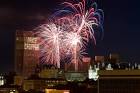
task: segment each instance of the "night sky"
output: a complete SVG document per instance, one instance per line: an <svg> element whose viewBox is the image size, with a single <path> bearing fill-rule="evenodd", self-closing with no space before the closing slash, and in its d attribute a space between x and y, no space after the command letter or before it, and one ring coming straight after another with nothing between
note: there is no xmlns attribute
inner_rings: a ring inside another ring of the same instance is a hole
<svg viewBox="0 0 140 93"><path fill-rule="evenodd" d="M98 55L107 55L110 53L119 53L124 61L138 62L140 63L140 33L140 1L138 0L95 0L97 3L99 8L103 9L105 14L104 27L104 39L101 41L97 43L95 54ZM11 2L6 2L0 3L0 50L1 48L0 55L0 61L1 63L0 68L0 72L5 72L12 71L14 68L14 52L15 42L14 44L15 36L15 31L18 30L31 30L38 25L45 21L49 16L51 14L58 8L58 4L59 4L64 0L21 0L13 1L11 0Z"/></svg>

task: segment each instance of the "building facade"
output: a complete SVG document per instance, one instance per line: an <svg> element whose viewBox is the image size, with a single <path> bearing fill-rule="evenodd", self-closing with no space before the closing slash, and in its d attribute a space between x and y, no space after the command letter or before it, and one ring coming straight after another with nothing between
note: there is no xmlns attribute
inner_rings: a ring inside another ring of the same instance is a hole
<svg viewBox="0 0 140 93"><path fill-rule="evenodd" d="M105 70L101 70L100 72L99 70L99 76L100 76L98 80L98 93L139 93L140 91L140 70L107 70L109 71Z"/></svg>
<svg viewBox="0 0 140 93"><path fill-rule="evenodd" d="M27 31L29 32L25 31L17 31L16 34L15 49L15 71L16 73L25 77L27 77L34 73L36 65L39 64L39 42L38 44L39 40L38 37L35 37L34 33L30 31L31 32Z"/></svg>

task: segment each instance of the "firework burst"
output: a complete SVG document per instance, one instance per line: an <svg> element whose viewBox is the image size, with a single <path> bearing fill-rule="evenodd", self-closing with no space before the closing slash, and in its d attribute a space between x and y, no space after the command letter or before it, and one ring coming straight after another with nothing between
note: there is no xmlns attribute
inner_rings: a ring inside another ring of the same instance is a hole
<svg viewBox="0 0 140 93"><path fill-rule="evenodd" d="M103 17L103 11L99 9L97 9L97 4L95 3L86 3L86 0L82 0L78 2L77 3L76 0L73 0L76 2L71 3L72 2L65 2L61 4L64 6L63 9L60 10L55 13L54 12L53 19L55 19L52 24L48 23L49 24L44 24L38 27L38 34L43 40L40 44L42 48L41 49L42 61L46 61L44 62L49 63L56 65L59 69L60 67L60 60L68 56L66 55L71 55L73 60L76 65L75 66L75 70L78 70L78 61L76 60L80 60L84 54L88 54L85 51L86 47L90 41L91 40L93 40L96 45L96 42L94 26L97 26L101 28L102 31Z"/></svg>
<svg viewBox="0 0 140 93"><path fill-rule="evenodd" d="M41 37L40 47L41 47L42 62L49 63L49 64L53 64L59 68L60 68L60 47L61 49L60 44L62 36L62 31L60 27L52 23L53 24L44 24L40 26L37 28L36 27L37 33L37 34L40 38Z"/></svg>
<svg viewBox="0 0 140 93"><path fill-rule="evenodd" d="M81 53L82 50L82 54L86 54L87 53L83 52L87 45L89 41L90 40L94 40L95 46L96 44L95 32L94 27L96 26L101 28L102 31L103 17L104 19L103 11L101 9L97 9L97 4L92 2L88 2L89 0L82 0L78 2L76 1L78 0L72 0L75 2L65 2L61 4L64 6L62 10L57 11L54 15L55 16L60 16L60 17L57 21L57 23L67 29L66 31L71 32L70 35L68 33L67 37L69 37L68 40L68 41L72 41L68 43L69 47L72 52L74 60L75 60L74 63L77 63L77 54ZM77 70L77 66L75 66L76 71ZM69 40L70 39L72 40Z"/></svg>
<svg viewBox="0 0 140 93"><path fill-rule="evenodd" d="M94 32L94 26L97 26L101 28L101 32L103 30L102 23L103 25L104 14L102 10L97 8L97 4L96 3L91 1L92 2L87 2L91 0L81 0L77 2L77 0L73 0L74 2L70 3L72 2L65 2L61 4L64 6L62 10L57 11L54 15L55 16L60 16L60 19L58 19L62 25L63 23L68 24L72 27L74 32L76 31L78 35L79 34L83 33L84 30L84 36L85 35L87 40L90 40L87 38L89 38L93 39L95 44L96 44L96 40ZM86 29L86 32L85 30L82 29Z"/></svg>

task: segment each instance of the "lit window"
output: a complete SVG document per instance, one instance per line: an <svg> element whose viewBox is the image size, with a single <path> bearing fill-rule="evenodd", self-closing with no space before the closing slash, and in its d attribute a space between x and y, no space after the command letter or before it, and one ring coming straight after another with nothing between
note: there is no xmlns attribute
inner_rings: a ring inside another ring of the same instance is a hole
<svg viewBox="0 0 140 93"><path fill-rule="evenodd" d="M10 93L15 93L17 91L15 90L10 90Z"/></svg>
<svg viewBox="0 0 140 93"><path fill-rule="evenodd" d="M0 76L0 86L4 85L4 77L2 76Z"/></svg>

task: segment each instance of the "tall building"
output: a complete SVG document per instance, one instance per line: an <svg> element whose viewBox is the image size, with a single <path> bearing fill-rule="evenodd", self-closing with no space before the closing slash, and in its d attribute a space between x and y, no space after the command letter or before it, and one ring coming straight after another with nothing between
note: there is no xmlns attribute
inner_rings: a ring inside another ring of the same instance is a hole
<svg viewBox="0 0 140 93"><path fill-rule="evenodd" d="M15 50L15 71L16 73L25 77L27 77L34 73L36 65L39 63L39 38L35 36L33 32L29 31L17 31L16 34Z"/></svg>

